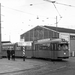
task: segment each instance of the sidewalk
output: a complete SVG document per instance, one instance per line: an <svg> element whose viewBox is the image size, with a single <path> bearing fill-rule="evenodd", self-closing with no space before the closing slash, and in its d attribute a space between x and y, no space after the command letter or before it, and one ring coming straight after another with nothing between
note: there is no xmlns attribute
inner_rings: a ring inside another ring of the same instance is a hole
<svg viewBox="0 0 75 75"><path fill-rule="evenodd" d="M34 65L33 65L29 63L28 64L28 60L24 61L21 59L16 59L15 61L6 59L5 58L1 58L3 59L0 59L0 73L4 73L9 72L17 71L25 69L29 69L34 68Z"/></svg>
<svg viewBox="0 0 75 75"><path fill-rule="evenodd" d="M40 61L39 60L37 61L33 59L26 59L24 62L23 59L15 59L15 61L11 60L6 59L8 58L3 58L1 59L0 60L0 74L3 73L5 73L17 71L26 70L34 68L38 66L41 66L45 64L46 63L43 63Z"/></svg>
<svg viewBox="0 0 75 75"><path fill-rule="evenodd" d="M50 66L50 67L51 72L52 70L56 70L62 68L66 67L64 66L66 65L62 65L58 63L58 62L54 64L53 62L49 61L42 60L36 59L26 59L24 62L23 59L17 59L16 57L15 61L11 60L6 59L8 58L3 58L1 59L0 60L0 74L5 73L13 72L25 70L29 70L34 68L34 69L39 67L46 66Z"/></svg>

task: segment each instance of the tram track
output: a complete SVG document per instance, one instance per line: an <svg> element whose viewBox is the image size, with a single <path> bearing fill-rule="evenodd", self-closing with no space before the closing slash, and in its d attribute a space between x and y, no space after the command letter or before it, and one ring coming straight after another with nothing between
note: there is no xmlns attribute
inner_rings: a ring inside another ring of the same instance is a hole
<svg viewBox="0 0 75 75"><path fill-rule="evenodd" d="M35 73L33 72L37 73L42 73L42 75L44 70L45 73L43 74L47 74L49 72L57 72L55 71L63 69L67 67L66 65L53 69L49 69L51 68L45 65L42 66L36 66L35 68L27 69L26 69L15 71L10 72L0 73L0 75L12 75L10 74L15 75L19 75L17 74L21 75L19 74L26 72L27 73L28 72L32 72ZM41 74L39 74L39 75L40 75Z"/></svg>
<svg viewBox="0 0 75 75"><path fill-rule="evenodd" d="M46 75L50 73L55 73L63 71L67 70L66 71L71 69L75 69L74 68L73 64L74 65L73 63L65 62L56 61L55 63L51 62L53 63L49 62L47 62L43 64L39 65L40 64L34 64L34 67L29 69L24 69L10 72L0 73L0 75L31 75L31 73L34 73L32 75L36 75L34 74L41 75Z"/></svg>

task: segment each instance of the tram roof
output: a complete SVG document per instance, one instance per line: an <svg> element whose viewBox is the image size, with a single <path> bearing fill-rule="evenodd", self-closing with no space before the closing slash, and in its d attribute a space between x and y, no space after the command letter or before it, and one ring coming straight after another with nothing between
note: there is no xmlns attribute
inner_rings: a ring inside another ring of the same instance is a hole
<svg viewBox="0 0 75 75"><path fill-rule="evenodd" d="M43 44L52 42L56 42L63 43L64 41L64 43L68 42L64 39L45 39L47 40L43 39L45 40L39 40L36 42L34 43L37 44Z"/></svg>

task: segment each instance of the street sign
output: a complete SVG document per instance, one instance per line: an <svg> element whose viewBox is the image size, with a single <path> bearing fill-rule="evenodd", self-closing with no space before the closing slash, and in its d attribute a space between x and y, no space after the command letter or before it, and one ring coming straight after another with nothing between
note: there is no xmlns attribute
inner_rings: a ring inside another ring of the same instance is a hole
<svg viewBox="0 0 75 75"><path fill-rule="evenodd" d="M32 41L27 41L29 42L18 42L18 46L32 46Z"/></svg>

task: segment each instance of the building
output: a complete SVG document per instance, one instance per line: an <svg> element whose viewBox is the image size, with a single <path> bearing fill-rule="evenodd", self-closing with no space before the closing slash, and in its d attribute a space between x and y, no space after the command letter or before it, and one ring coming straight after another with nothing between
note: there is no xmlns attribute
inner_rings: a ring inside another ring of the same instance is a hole
<svg viewBox="0 0 75 75"><path fill-rule="evenodd" d="M62 38L66 39L69 43L69 49L71 53L73 53L74 56L75 48L75 30L73 29L62 28L49 26L36 26L36 27L26 32L21 35L20 34L20 38L24 40L25 41L36 41L42 39L55 38Z"/></svg>

